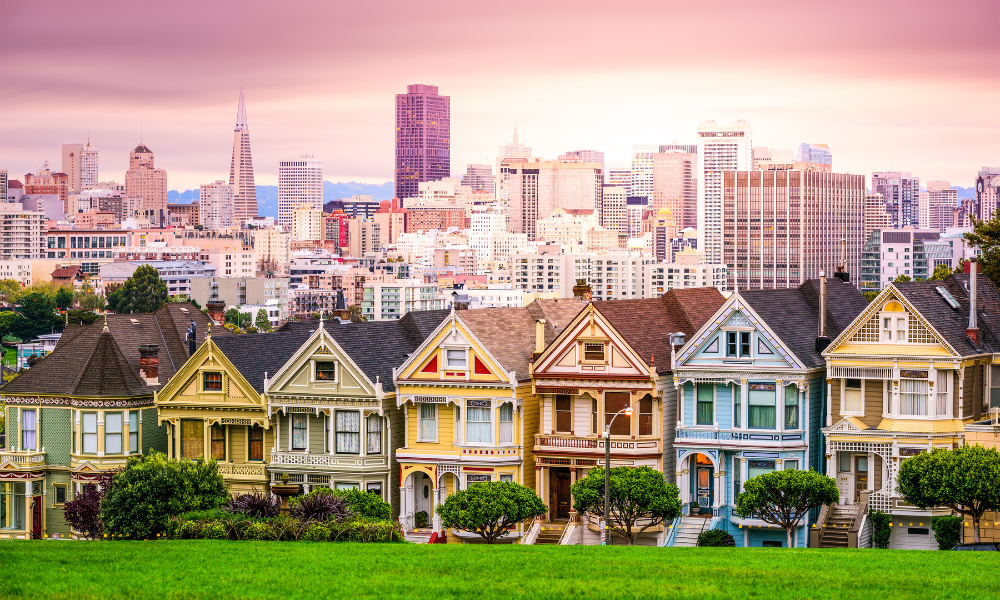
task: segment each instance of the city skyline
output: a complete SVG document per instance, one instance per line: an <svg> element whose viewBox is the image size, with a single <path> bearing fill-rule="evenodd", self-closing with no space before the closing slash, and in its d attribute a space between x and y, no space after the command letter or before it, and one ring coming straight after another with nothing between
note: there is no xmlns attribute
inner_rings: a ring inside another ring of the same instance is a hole
<svg viewBox="0 0 1000 600"><path fill-rule="evenodd" d="M1000 18L1000 5L984 2L963 2L947 6L868 3L831 11L798 5L793 16L771 19L790 8L785 2L751 10L735 3L711 16L714 30L734 29L725 41L704 42L706 17L690 6L641 3L601 10L595 4L575 4L575 12L563 14L552 4L540 5L528 20L495 9L419 11L415 8L313 7L317 17L306 22L265 14L265 5L251 5L241 12L246 28L224 28L231 8L199 5L200 20L185 19L185 8L155 17L125 5L97 14L68 3L40 21L28 5L5 7L12 27L2 41L0 137L0 163L17 179L46 161L56 166L62 144L88 140L101 152L101 180L124 177L129 150L141 142L157 153L157 165L170 172L170 189L192 189L225 176L231 153L232 106L242 85L253 117L255 179L262 185L276 185L279 159L309 153L324 161L329 181L385 182L393 180L393 96L412 84L433 85L452 99L451 174L460 177L468 163L493 164L497 146L510 141L516 123L521 138L539 157L552 159L572 149L603 150L608 169L627 164L633 145L696 142L699 122L731 123L742 118L753 124L755 144L794 151L802 143L827 143L834 154L834 170L870 176L875 171L909 171L923 181L942 180L970 188L980 167L1000 163L998 101L997 46L988 28ZM405 64L394 63L408 26L439 34L413 48ZM509 70L501 59L516 48L518 54L549 57L535 65ZM579 30L599 26L609 33L587 48L579 47ZM118 33L80 46L79 34L99 27ZM673 49L663 47L654 31L663 23L671 23ZM781 57L781 69L763 70L753 48L765 59ZM29 44L43 27L53 44ZM901 18L899 29L887 31L878 23ZM293 27L303 29L292 40L276 41ZM257 36L253 44L237 43L240 36ZM562 53L576 43L578 58ZM144 52L128 52L141 41Z"/></svg>

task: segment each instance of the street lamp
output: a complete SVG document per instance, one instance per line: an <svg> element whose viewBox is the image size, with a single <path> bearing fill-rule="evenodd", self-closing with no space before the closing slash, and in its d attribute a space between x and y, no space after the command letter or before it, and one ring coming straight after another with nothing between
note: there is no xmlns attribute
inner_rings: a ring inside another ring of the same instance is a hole
<svg viewBox="0 0 1000 600"><path fill-rule="evenodd" d="M609 537L608 533L610 492L610 429L616 417L623 413L628 417L631 417L633 410L631 406L627 407L617 412L606 426L604 434L605 442L605 479L604 502L604 520L602 526L602 538L601 545L605 545Z"/></svg>

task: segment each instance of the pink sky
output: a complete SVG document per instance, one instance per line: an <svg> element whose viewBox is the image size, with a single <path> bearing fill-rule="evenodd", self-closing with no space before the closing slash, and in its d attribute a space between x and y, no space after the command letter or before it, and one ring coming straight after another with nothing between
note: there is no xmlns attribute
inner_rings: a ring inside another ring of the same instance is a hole
<svg viewBox="0 0 1000 600"><path fill-rule="evenodd" d="M170 189L185 189L227 177L239 87L245 88L257 183L276 184L277 160L307 152L324 160L327 180L390 181L393 167L393 95L412 83L436 84L452 102L452 173L461 174L469 162L491 162L517 122L521 140L546 158L577 147L605 150L609 164L626 164L632 144L694 143L698 122L709 119L725 124L742 117L753 124L755 144L792 150L802 141L830 144L835 170L869 175L874 170L909 170L925 181L942 179L968 187L982 165L1000 166L1000 1L936 1L744 2L599 2L583 1L516 3L448 2L161 2L31 2L4 0L0 56L0 165L18 179L47 160L58 170L61 144L89 139L100 152L101 179L123 180L129 150L142 138L168 173Z"/></svg>

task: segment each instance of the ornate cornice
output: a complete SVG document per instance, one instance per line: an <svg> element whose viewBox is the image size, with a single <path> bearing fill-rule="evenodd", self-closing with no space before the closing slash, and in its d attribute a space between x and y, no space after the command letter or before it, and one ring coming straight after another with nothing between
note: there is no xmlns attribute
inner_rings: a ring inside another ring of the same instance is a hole
<svg viewBox="0 0 1000 600"><path fill-rule="evenodd" d="M3 396L4 401L9 405L28 406L59 406L89 408L125 408L154 407L153 395L135 398L87 398L65 397L46 397L40 396L36 397L24 396Z"/></svg>

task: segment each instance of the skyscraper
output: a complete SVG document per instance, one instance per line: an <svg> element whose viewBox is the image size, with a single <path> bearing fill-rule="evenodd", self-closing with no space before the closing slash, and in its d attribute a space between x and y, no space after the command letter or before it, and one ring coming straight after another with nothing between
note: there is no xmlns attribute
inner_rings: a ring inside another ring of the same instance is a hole
<svg viewBox="0 0 1000 600"><path fill-rule="evenodd" d="M303 155L298 158L279 161L278 199L279 203L278 224L283 226L289 232L295 223L295 211L305 204L314 209L322 211L323 207L323 161L315 159L313 155Z"/></svg>
<svg viewBox="0 0 1000 600"><path fill-rule="evenodd" d="M651 196L653 192L653 167L654 157L658 150L658 146L644 145L633 146L631 158L631 170L632 174L631 179L630 196Z"/></svg>
<svg viewBox="0 0 1000 600"><path fill-rule="evenodd" d="M726 127L716 125L714 121L700 123L698 133L697 190L698 196L697 209L698 247L705 252L705 263L721 264L723 243L722 230L723 183L722 173L726 171L748 171L752 165L752 128L748 122L739 119L734 125Z"/></svg>
<svg viewBox="0 0 1000 600"><path fill-rule="evenodd" d="M954 210L958 205L957 190L952 188L948 181L931 181L927 182L926 205L920 207L925 214L921 214L919 223L922 229L935 229L941 231L953 225L954 217ZM924 192L919 195L923 201Z"/></svg>
<svg viewBox="0 0 1000 600"><path fill-rule="evenodd" d="M99 181L98 168L98 151L92 148L88 140L87 144L62 144L62 171L68 175L69 193L75 194L95 187Z"/></svg>
<svg viewBox="0 0 1000 600"><path fill-rule="evenodd" d="M506 175L510 190L509 211L509 221L512 232L528 234L528 241L535 241L536 220L550 216L555 208L578 209L598 209L602 207L603 175L600 163L565 162L559 161L539 161L533 158L511 158L503 160L502 169Z"/></svg>
<svg viewBox="0 0 1000 600"><path fill-rule="evenodd" d="M832 152L827 144L818 144L802 143L796 153L796 161L801 162L832 166Z"/></svg>
<svg viewBox="0 0 1000 600"><path fill-rule="evenodd" d="M243 91L241 87L234 138L229 184L233 189L233 201L234 205L233 216L236 225L242 226L247 220L258 217L258 209L246 112Z"/></svg>
<svg viewBox="0 0 1000 600"><path fill-rule="evenodd" d="M694 176L697 160L697 152L690 153L680 150L671 149L654 154L653 167L653 191L649 203L650 208L656 210L668 208L680 228L697 227L697 184Z"/></svg>
<svg viewBox="0 0 1000 600"><path fill-rule="evenodd" d="M603 172L605 176L605 184L606 182L607 172L605 166L605 155L603 151L581 149L567 152L559 157L559 160L570 160L575 159L581 162L592 162L601 163Z"/></svg>
<svg viewBox="0 0 1000 600"><path fill-rule="evenodd" d="M495 193L495 177L493 173L493 166L486 164L468 164L466 173L461 180L461 185L469 187L471 191L484 191L491 194Z"/></svg>
<svg viewBox="0 0 1000 600"><path fill-rule="evenodd" d="M151 224L162 226L166 221L168 215L167 202L167 175L166 170L154 167L154 155L148 147L141 143L130 154L128 171L126 172L125 185L126 194L137 209L138 215L129 213L128 217L138 216L148 218Z"/></svg>
<svg viewBox="0 0 1000 600"><path fill-rule="evenodd" d="M53 173L48 166L48 161L45 161L41 169L34 173L26 174L23 188L24 194L46 194L57 195L62 202L63 209L64 213L69 211L68 195L69 195L69 185L68 176L64 173Z"/></svg>
<svg viewBox="0 0 1000 600"><path fill-rule="evenodd" d="M979 219L992 217L995 211L1000 210L1000 168L984 166L978 173L976 180L975 195L973 210L974 216Z"/></svg>
<svg viewBox="0 0 1000 600"><path fill-rule="evenodd" d="M420 182L438 180L450 176L450 96L439 96L437 86L416 84L407 86L407 94L396 94L396 129L395 196L402 199L418 196Z"/></svg>
<svg viewBox="0 0 1000 600"><path fill-rule="evenodd" d="M920 187L918 178L907 172L877 172L872 174L872 191L882 194L886 204L886 209L890 216L893 228L901 229L907 226L925 226L919 222L918 209Z"/></svg>

